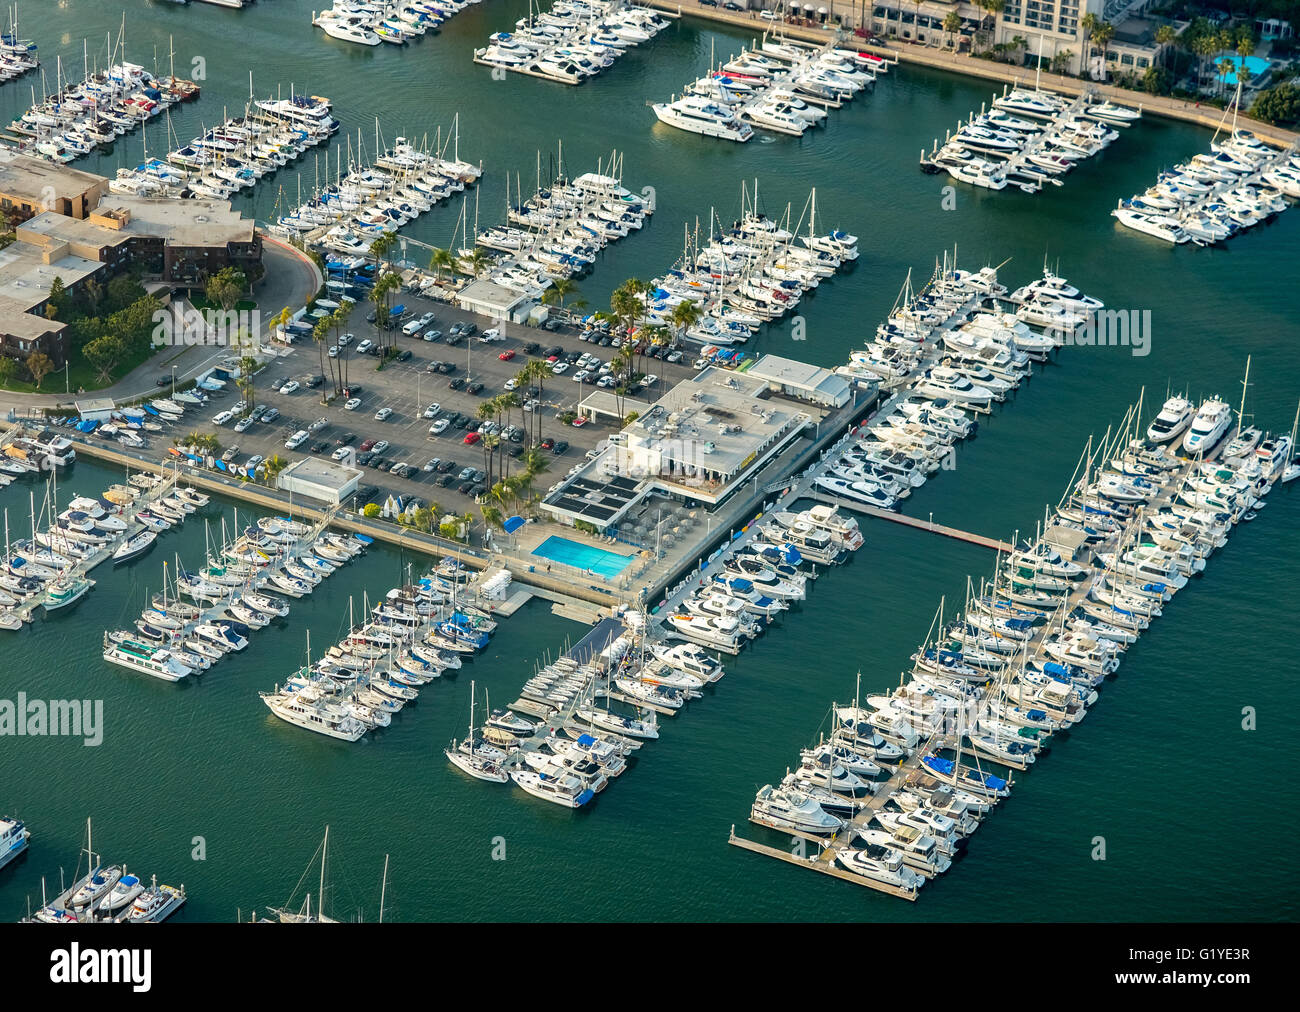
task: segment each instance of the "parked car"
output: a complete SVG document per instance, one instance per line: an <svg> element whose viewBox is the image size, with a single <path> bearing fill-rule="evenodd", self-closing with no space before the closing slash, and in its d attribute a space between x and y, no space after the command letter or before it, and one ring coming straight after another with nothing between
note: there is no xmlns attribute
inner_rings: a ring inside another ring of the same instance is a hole
<svg viewBox="0 0 1300 1012"><path fill-rule="evenodd" d="M225 410L220 412L212 418L213 424L220 426L229 423L235 414L230 410Z"/></svg>
<svg viewBox="0 0 1300 1012"><path fill-rule="evenodd" d="M451 423L450 419L445 417L435 421L433 425L428 429L430 435L439 435L448 429Z"/></svg>
<svg viewBox="0 0 1300 1012"><path fill-rule="evenodd" d="M239 448L237 445L227 448L221 455L221 460L227 463L231 462L239 453Z"/></svg>
<svg viewBox="0 0 1300 1012"><path fill-rule="evenodd" d="M441 409L440 404L435 402L426 407L423 413L423 417L426 419L433 419L440 413Z"/></svg>
<svg viewBox="0 0 1300 1012"><path fill-rule="evenodd" d="M499 354L498 358L502 361L509 361L516 357L516 351L512 349L508 349Z"/></svg>
<svg viewBox="0 0 1300 1012"><path fill-rule="evenodd" d="M265 459L261 454L256 454L249 457L245 464L245 467L251 470L257 468Z"/></svg>
<svg viewBox="0 0 1300 1012"><path fill-rule="evenodd" d="M316 433L328 425L328 419L325 417L320 417L308 426L308 431L311 433Z"/></svg>
<svg viewBox="0 0 1300 1012"><path fill-rule="evenodd" d="M384 452L390 445L389 441L382 439L374 443L373 449L376 454Z"/></svg>
<svg viewBox="0 0 1300 1012"><path fill-rule="evenodd" d="M253 415L249 414L239 419L234 426L234 431L241 433L247 431L254 423Z"/></svg>
<svg viewBox="0 0 1300 1012"><path fill-rule="evenodd" d="M557 375L563 375L570 367L568 362L558 361L552 365L552 372Z"/></svg>
<svg viewBox="0 0 1300 1012"><path fill-rule="evenodd" d="M385 421L393 414L393 410L390 408L385 406L380 408L374 415L375 420L381 421Z"/></svg>
<svg viewBox="0 0 1300 1012"><path fill-rule="evenodd" d="M285 448L292 450L297 448L309 438L309 433L305 430L298 430L287 439L284 444Z"/></svg>
<svg viewBox="0 0 1300 1012"><path fill-rule="evenodd" d="M570 444L564 440L558 440L552 448L552 452L556 455L560 455L566 452Z"/></svg>
<svg viewBox="0 0 1300 1012"><path fill-rule="evenodd" d="M374 344L370 339L365 339L358 344L356 350L357 354L367 354L374 348Z"/></svg>
<svg viewBox="0 0 1300 1012"><path fill-rule="evenodd" d="M571 423L574 428L579 428L587 424L589 419L585 416L579 415Z"/></svg>
<svg viewBox="0 0 1300 1012"><path fill-rule="evenodd" d="M504 383L504 389L507 391L514 391L518 385L517 379L512 377Z"/></svg>
<svg viewBox="0 0 1300 1012"><path fill-rule="evenodd" d="M300 388L300 383L295 380L290 380L280 387L279 392L286 395L296 393Z"/></svg>
<svg viewBox="0 0 1300 1012"><path fill-rule="evenodd" d="M468 432L464 437L463 442L467 445L472 445L480 441L481 437L478 432Z"/></svg>
<svg viewBox="0 0 1300 1012"><path fill-rule="evenodd" d="M373 439L367 439L362 442L358 448L362 452L369 451L375 448L377 440Z"/></svg>
<svg viewBox="0 0 1300 1012"><path fill-rule="evenodd" d="M280 412L274 407L269 407L260 415L260 421L267 424L271 423L278 419Z"/></svg>
<svg viewBox="0 0 1300 1012"><path fill-rule="evenodd" d="M331 455L333 460L340 461L346 458L351 451L347 446L340 446Z"/></svg>
<svg viewBox="0 0 1300 1012"><path fill-rule="evenodd" d="M361 399L358 397L352 397L347 400L344 405L344 409L350 411L354 411L361 406Z"/></svg>
<svg viewBox="0 0 1300 1012"><path fill-rule="evenodd" d="M335 445L340 446L348 446L355 441L355 434L351 432L346 432L335 438Z"/></svg>
<svg viewBox="0 0 1300 1012"><path fill-rule="evenodd" d="M309 452L313 454L318 454L323 453L328 449L329 445L326 440L319 440L312 443L309 448Z"/></svg>
<svg viewBox="0 0 1300 1012"><path fill-rule="evenodd" d="M451 380L448 387L453 390L461 390L465 388L466 382L463 377L456 377Z"/></svg>
<svg viewBox="0 0 1300 1012"><path fill-rule="evenodd" d="M426 472L434 472L441 462L440 459L435 457L430 459L424 466L423 469Z"/></svg>
<svg viewBox="0 0 1300 1012"><path fill-rule="evenodd" d="M449 458L440 463L437 469L440 473L447 473L453 470L456 466L456 462Z"/></svg>
<svg viewBox="0 0 1300 1012"><path fill-rule="evenodd" d="M480 381L475 381L467 385L466 389L468 393L477 395L479 393L484 389L484 384Z"/></svg>
<svg viewBox="0 0 1300 1012"><path fill-rule="evenodd" d="M441 330L431 328L423 333L423 340L427 342L436 342L442 339L443 335Z"/></svg>

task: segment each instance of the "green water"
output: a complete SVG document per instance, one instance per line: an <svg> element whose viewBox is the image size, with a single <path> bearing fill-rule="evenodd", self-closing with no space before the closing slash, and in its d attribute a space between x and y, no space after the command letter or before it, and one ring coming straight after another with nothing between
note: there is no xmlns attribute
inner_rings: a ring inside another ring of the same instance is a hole
<svg viewBox="0 0 1300 1012"><path fill-rule="evenodd" d="M0 739L1 811L23 815L36 832L32 854L0 875L0 913L14 916L74 859L87 815L94 817L97 850L190 889L186 919L216 921L287 899L329 822L337 914L376 916L383 855L391 853L388 916L399 919L1294 919L1300 896L1272 841L1300 793L1277 760L1295 757L1283 724L1298 702L1286 639L1297 603L1291 575L1300 560L1295 491L1280 489L1134 649L1081 728L1059 741L973 839L968 856L910 905L727 847L730 824L777 846L784 841L744 823L755 788L778 778L817 732L832 699L849 699L860 668L865 692L894 685L943 594L952 602L993 562L986 551L889 524L866 523L867 545L749 650L589 809L577 815L459 775L438 751L466 723L471 677L499 704L511 700L539 657L584 632L537 601L502 626L486 655L430 689L389 731L353 746L322 740L273 719L256 696L300 663L308 628L318 649L339 635L350 594L380 593L398 580L404 560L379 548L294 606L288 621L189 686L161 685L101 663L100 633L130 620L170 552L196 560L204 542L200 524L167 534L150 556L121 571L97 570L98 587L75 608L4 640L0 696L104 698L107 739L97 750L62 740ZM1237 401L1246 354L1253 356L1249 410L1261 425L1289 429L1298 389L1295 263L1300 259L1300 211L1214 250L1176 249L1120 229L1106 212L1168 165L1208 146L1208 131L1149 118L1054 189L1035 197L958 189L955 210L941 210L942 179L917 172L917 153L990 95L988 84L903 66L807 136L729 146L658 126L645 101L665 99L746 36L681 23L578 89L515 76L495 82L469 52L528 10L523 0L485 0L407 51L347 46L310 27L307 0L275 0L241 12L138 2L126 3L131 60L165 67L169 33L174 35L179 75L197 54L208 64L203 97L172 118L182 141L243 105L250 65L261 96L281 83L331 97L344 126L371 146L377 113L387 137L430 133L461 112L461 157L485 163L477 213L484 224L501 219L507 169L532 188L537 151L562 143L570 169L581 172L614 147L626 152L625 182L656 187L659 209L651 226L608 251L581 290L596 305L628 275L653 276L680 253L683 222L738 213L741 179L757 179L767 212L799 207L816 184L819 222L860 235L862 259L804 302L807 341L792 342L787 323L751 345L827 365L842 362L888 311L909 268L926 276L940 250L956 244L964 266L1001 262L1012 285L1031 279L1048 255L1073 281L1114 308L1152 310L1152 353L1140 358L1123 349L1067 349L959 450L957 464L915 495L909 512L991 535L1029 529L1061 494L1087 437L1119 419L1143 386L1154 403L1170 385ZM71 0L23 8L50 75L59 52L80 72L82 35L101 38L121 18L118 5ZM462 212L455 203L427 215L409 234L445 246ZM282 173L241 206L264 219L273 215L280 184L295 203L294 173ZM106 172L140 159L139 134L84 166ZM121 476L82 461L67 490L98 491ZM0 89L0 115L10 120L29 100L30 77ZM26 489L0 490L0 504L25 515ZM1245 706L1257 710L1258 731L1240 730ZM193 837L206 838L207 860L190 860ZM1106 838L1107 860L1090 860L1096 836ZM506 861L492 861L493 838L505 838ZM1259 845L1223 850L1225 834Z"/></svg>

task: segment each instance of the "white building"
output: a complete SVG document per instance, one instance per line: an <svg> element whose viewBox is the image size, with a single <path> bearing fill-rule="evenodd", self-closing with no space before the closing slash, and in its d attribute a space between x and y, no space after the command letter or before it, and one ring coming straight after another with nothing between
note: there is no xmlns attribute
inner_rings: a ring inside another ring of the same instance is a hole
<svg viewBox="0 0 1300 1012"><path fill-rule="evenodd" d="M356 491L363 472L357 468L349 467L328 461L305 458L289 466L277 476L277 487L298 496L303 496L333 505L339 504Z"/></svg>

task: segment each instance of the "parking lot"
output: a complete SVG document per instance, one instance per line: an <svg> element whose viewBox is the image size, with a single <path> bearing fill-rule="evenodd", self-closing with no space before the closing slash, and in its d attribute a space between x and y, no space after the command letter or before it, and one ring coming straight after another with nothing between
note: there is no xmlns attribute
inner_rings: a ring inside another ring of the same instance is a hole
<svg viewBox="0 0 1300 1012"><path fill-rule="evenodd" d="M368 439L389 443L376 457L353 460L365 473L354 509L372 500L381 504L390 493L438 503L444 512L474 512L474 480L460 475L465 468L487 470L482 442L464 443L480 404L503 391L528 361L558 347L561 358L588 352L607 364L617 349L580 341L577 330L568 326L556 332L515 324L494 322L440 303L406 295L401 300L410 312L394 329L396 347L410 358L389 362L380 370L377 356L356 353L364 341L378 341L377 329L365 320L369 306L358 304L347 327L356 337L333 361L337 371L345 359L349 391L358 403L349 411L342 396L322 406L320 393L331 388L327 361L323 385L309 388L306 378L321 375L320 353L310 339L300 339L255 376L255 403L278 410L279 416L269 423L257 422L241 433L233 431L234 419L218 427L209 421L220 412L233 409L240 396L233 382L201 410L224 448L238 447L232 463L241 465L253 454L268 458L276 454L291 462L307 454L327 460L342 445L359 452ZM590 381L573 382L576 365L547 380L541 389L542 438L569 443L559 455L547 448L552 466L536 482L541 493L616 429L612 418L595 418L579 428L559 422L558 414L576 409L580 399L594 389ZM675 364L647 358L642 368L663 378L650 392L628 397L626 411L643 411L649 398L691 373L689 359ZM428 342L419 335L433 327L446 335L455 324L475 324L478 332L452 346L445 337ZM328 422L295 449L286 449L285 440L323 416ZM449 424L440 435L429 434L433 423L455 411L471 420L468 426ZM432 312L436 320L412 337L403 333L403 323ZM535 415L516 408L503 420L530 431ZM504 339L486 343L479 338L495 326ZM293 379L301 386L291 394L280 394L278 388ZM388 470L398 462L411 466L407 478ZM442 463L439 470L423 470L436 457ZM433 419L424 415L433 403L440 407ZM505 444L522 453L527 441ZM475 381L484 385L476 394L466 388ZM529 400L529 391L519 389L520 401ZM512 459L511 473L523 467ZM439 362L451 372L434 371ZM535 342L532 356L524 349ZM383 421L375 416L387 408Z"/></svg>

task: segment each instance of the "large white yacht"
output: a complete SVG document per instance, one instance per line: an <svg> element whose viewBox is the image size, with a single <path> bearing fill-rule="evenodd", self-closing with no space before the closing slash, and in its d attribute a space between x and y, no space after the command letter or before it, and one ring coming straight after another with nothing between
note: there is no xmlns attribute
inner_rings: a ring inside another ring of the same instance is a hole
<svg viewBox="0 0 1300 1012"><path fill-rule="evenodd" d="M30 836L30 832L20 820L0 818L0 869L21 855L27 849Z"/></svg>
<svg viewBox="0 0 1300 1012"><path fill-rule="evenodd" d="M1211 398L1200 406L1183 441L1183 448L1193 454L1204 453L1214 448L1227 432L1232 422L1232 411L1228 404L1217 398Z"/></svg>
<svg viewBox="0 0 1300 1012"><path fill-rule="evenodd" d="M168 681L177 681L191 674L193 669L181 663L168 649L136 639L125 633L116 634L106 633L104 639L103 659L112 664Z"/></svg>
<svg viewBox="0 0 1300 1012"><path fill-rule="evenodd" d="M1146 434L1149 441L1158 444L1173 441L1186 429L1191 422L1194 414L1194 408L1190 401L1180 396L1173 396L1166 401L1158 415L1149 426Z"/></svg>
<svg viewBox="0 0 1300 1012"><path fill-rule="evenodd" d="M753 130L750 125L739 120L729 108L696 95L688 95L669 103L657 103L652 107L658 119L666 124L686 131L708 136L744 142L752 138Z"/></svg>

